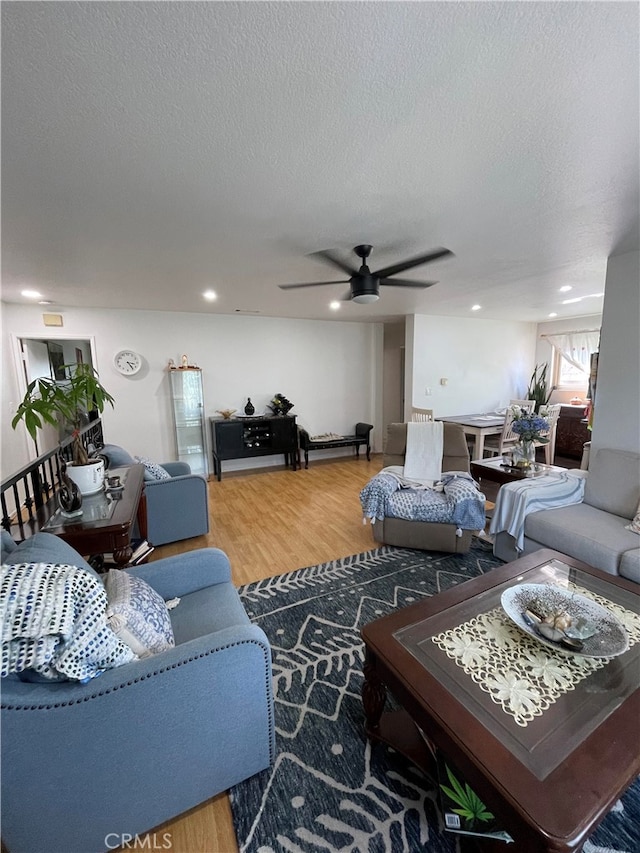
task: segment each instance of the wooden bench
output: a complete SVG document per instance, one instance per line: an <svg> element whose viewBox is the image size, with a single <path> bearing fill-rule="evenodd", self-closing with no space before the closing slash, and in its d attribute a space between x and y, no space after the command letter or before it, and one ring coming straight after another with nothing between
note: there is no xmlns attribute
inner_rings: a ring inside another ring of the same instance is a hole
<svg viewBox="0 0 640 853"><path fill-rule="evenodd" d="M305 469L308 469L308 455L310 450L328 449L352 446L356 448L356 456L359 456L359 451L361 446L365 446L367 460L370 460L370 433L374 425L363 423L356 423L354 434L342 436L338 438L324 440L322 437L317 440L313 440L307 431L303 427L298 427L299 443L299 448L304 451L305 463Z"/></svg>

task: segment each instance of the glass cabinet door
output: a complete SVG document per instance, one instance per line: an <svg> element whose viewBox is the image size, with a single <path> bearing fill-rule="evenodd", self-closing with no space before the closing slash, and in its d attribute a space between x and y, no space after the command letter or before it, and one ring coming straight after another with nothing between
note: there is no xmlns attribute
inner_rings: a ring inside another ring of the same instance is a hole
<svg viewBox="0 0 640 853"><path fill-rule="evenodd" d="M207 452L202 379L201 370L188 368L171 370L170 375L178 461L189 463L192 472L208 476L208 456Z"/></svg>

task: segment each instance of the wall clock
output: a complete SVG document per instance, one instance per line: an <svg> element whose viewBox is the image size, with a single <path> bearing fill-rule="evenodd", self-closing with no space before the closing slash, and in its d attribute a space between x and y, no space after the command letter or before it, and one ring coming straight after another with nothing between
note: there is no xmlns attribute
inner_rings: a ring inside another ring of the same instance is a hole
<svg viewBox="0 0 640 853"><path fill-rule="evenodd" d="M120 373L126 376L131 376L139 372L142 366L142 357L137 353L130 350L122 350L114 355L114 366Z"/></svg>

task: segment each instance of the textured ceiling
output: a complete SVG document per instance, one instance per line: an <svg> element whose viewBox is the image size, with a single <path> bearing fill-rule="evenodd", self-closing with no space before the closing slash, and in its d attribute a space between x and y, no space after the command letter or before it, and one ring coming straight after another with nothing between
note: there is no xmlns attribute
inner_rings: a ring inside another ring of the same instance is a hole
<svg viewBox="0 0 640 853"><path fill-rule="evenodd" d="M238 2L6 2L2 2L2 299L21 302L20 289L32 287L59 306L106 306L231 313L240 310L274 316L376 321L413 312L467 317L473 302L483 306L476 316L542 321L554 310L561 317L600 312L608 255L638 248L639 10L638 3ZM385 287L376 305L345 303L335 315L327 303L345 294L345 284L283 292L277 284L345 278L340 272L307 255L325 248L347 252L359 242L374 244L373 269L442 245L456 255L401 275L439 283L425 292ZM209 287L219 294L216 303L205 303L200 294ZM562 298L585 296L581 303L561 305Z"/></svg>

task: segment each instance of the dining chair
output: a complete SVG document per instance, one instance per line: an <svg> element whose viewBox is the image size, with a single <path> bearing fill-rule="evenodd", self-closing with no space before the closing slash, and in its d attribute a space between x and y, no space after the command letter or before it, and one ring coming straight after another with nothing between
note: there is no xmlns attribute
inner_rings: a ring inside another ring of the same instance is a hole
<svg viewBox="0 0 640 853"><path fill-rule="evenodd" d="M547 444L541 445L540 442L534 442L536 447L543 446L545 453L545 463L552 466L555 453L555 448L557 425L558 420L561 410L561 404L555 404L544 407L541 407L540 415L549 423L549 429L541 435L549 439Z"/></svg>
<svg viewBox="0 0 640 853"><path fill-rule="evenodd" d="M533 413L535 406L535 400L525 400L511 399L509 405L512 406L517 405L520 409L529 413Z"/></svg>
<svg viewBox="0 0 640 853"><path fill-rule="evenodd" d="M506 412L504 424L500 434L492 436L486 436L484 444L484 450L489 452L492 455L500 456L508 449L512 449L519 440L519 435L513 431L513 426L515 419L513 410L509 407Z"/></svg>
<svg viewBox="0 0 640 853"><path fill-rule="evenodd" d="M429 421L433 421L433 409L424 409L412 407L412 411L411 422Z"/></svg>

